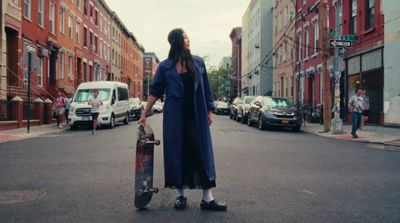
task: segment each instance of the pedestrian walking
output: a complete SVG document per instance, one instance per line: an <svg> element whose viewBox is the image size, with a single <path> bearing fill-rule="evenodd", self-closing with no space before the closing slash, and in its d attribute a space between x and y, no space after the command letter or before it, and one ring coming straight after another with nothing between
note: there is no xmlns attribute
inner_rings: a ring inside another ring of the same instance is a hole
<svg viewBox="0 0 400 223"><path fill-rule="evenodd" d="M62 118L64 114L65 110L66 100L63 96L61 92L58 92L58 94L57 98L56 98L54 103L55 113L57 124L57 125L61 130L62 126Z"/></svg>
<svg viewBox="0 0 400 223"><path fill-rule="evenodd" d="M363 105L363 110L361 122L360 129L364 131L366 130L365 127L365 123L368 121L369 117L370 101L369 97L366 93L366 89L362 89Z"/></svg>
<svg viewBox="0 0 400 223"><path fill-rule="evenodd" d="M66 122L68 125L69 121L68 119L69 115L69 111L71 106L72 100L72 95L70 92L67 96L66 100L65 111L64 115L65 115Z"/></svg>
<svg viewBox="0 0 400 223"><path fill-rule="evenodd" d="M98 125L98 118L100 110L100 106L104 105L100 97L98 96L99 92L96 88L94 91L93 89L93 96L88 102L89 105L91 105L91 109L92 125L92 133L90 134L94 135L96 134L96 130Z"/></svg>
<svg viewBox="0 0 400 223"><path fill-rule="evenodd" d="M216 176L210 128L212 121L212 112L215 108L204 62L199 56L192 56L190 49L190 42L188 37L182 29L173 29L168 36L168 40L170 47L168 58L160 63L154 78L150 87L150 95L148 99L146 107L139 121L140 125L145 125L147 115L156 101L163 96L166 89L166 96L163 117L164 163L165 188L176 189L177 197L173 205L177 209L185 209L187 206L186 189L202 189L203 194L200 206L201 210L224 211L228 210L226 204L217 202L213 197L212 192L212 188L216 187Z"/></svg>
<svg viewBox="0 0 400 223"><path fill-rule="evenodd" d="M353 138L358 138L357 134L356 133L360 126L362 117L363 109L363 103L362 90L360 89L356 89L355 94L350 98L348 106L350 110L352 113L352 131L351 133Z"/></svg>

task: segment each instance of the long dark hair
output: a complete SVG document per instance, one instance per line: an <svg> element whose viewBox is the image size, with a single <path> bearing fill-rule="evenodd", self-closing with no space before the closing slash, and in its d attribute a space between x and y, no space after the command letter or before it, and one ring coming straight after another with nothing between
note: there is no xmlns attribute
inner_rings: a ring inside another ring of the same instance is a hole
<svg viewBox="0 0 400 223"><path fill-rule="evenodd" d="M176 28L169 32L168 37L168 43L169 41L171 47L168 55L168 59L172 60L175 64L179 62L180 61L182 66L186 68L188 72L192 73L195 79L197 77L197 73L195 68L194 68L192 55L189 49L185 49L184 46L184 30L180 28Z"/></svg>

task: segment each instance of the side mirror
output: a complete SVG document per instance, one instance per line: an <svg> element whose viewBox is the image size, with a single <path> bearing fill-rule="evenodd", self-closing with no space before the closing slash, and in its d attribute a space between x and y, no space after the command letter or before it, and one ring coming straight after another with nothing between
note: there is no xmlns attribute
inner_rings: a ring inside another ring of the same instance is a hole
<svg viewBox="0 0 400 223"><path fill-rule="evenodd" d="M259 107L262 107L262 104L259 102L255 102L254 104Z"/></svg>

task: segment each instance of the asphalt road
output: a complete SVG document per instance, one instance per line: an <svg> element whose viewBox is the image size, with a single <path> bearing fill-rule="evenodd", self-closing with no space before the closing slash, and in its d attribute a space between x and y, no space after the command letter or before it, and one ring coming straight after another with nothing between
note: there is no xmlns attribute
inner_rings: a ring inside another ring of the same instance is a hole
<svg viewBox="0 0 400 223"><path fill-rule="evenodd" d="M217 187L214 191L214 197L218 200L227 202L229 211L224 213L202 212L199 207L202 191L196 190L188 192L189 208L184 211L173 210L174 190L162 189L154 197L147 210L138 212L133 205L134 156L137 124L133 123L110 130L100 130L97 135L91 136L89 131L70 131L19 141L0 144L0 201L4 199L4 193L25 190L39 191L42 197L35 200L0 205L0 223L23 222L53 223L58 222L312 222L400 222L400 150L354 142L324 138L302 132L296 133L289 131L260 131L230 120L227 116L216 116L212 129L213 140L217 171ZM163 187L163 173L162 145L157 149L155 164L155 185ZM157 138L161 138L162 115L154 115L147 120L155 130ZM19 200L15 196L9 200Z"/></svg>

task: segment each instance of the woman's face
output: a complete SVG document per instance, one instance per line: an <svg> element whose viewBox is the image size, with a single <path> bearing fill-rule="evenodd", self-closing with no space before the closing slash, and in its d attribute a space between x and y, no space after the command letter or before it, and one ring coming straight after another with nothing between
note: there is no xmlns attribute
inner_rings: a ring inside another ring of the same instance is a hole
<svg viewBox="0 0 400 223"><path fill-rule="evenodd" d="M190 42L189 38L186 33L183 33L184 41L184 46L185 50L190 50Z"/></svg>

